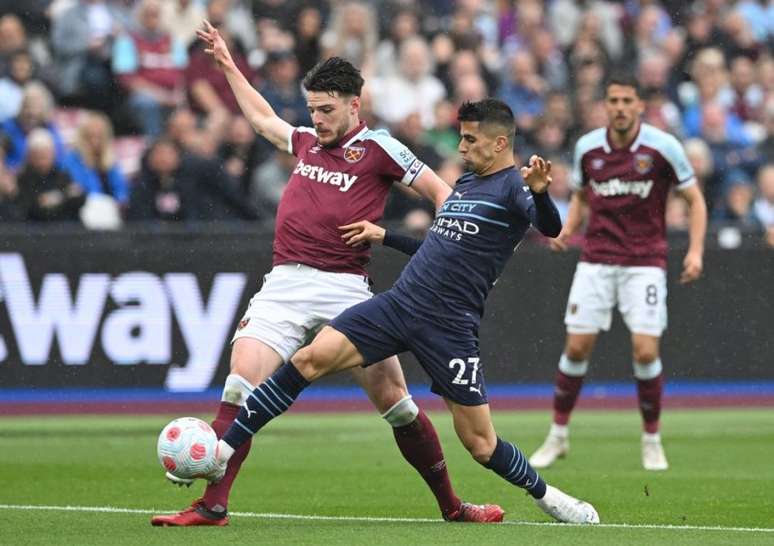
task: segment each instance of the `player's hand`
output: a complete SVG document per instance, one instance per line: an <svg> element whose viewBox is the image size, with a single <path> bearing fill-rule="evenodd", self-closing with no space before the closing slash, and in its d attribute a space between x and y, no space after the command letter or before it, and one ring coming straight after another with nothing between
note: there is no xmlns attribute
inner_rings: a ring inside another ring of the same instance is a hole
<svg viewBox="0 0 774 546"><path fill-rule="evenodd" d="M211 25L210 21L203 20L203 28L195 30L197 35L205 44L205 53L210 54L221 69L233 65L233 61L229 51L224 40L217 29Z"/></svg>
<svg viewBox="0 0 774 546"><path fill-rule="evenodd" d="M541 193L545 192L552 181L551 173L551 162L545 160L541 157L537 155L532 155L529 161L529 165L521 168L520 173L532 192L537 193Z"/></svg>
<svg viewBox="0 0 774 546"><path fill-rule="evenodd" d="M703 259L701 253L695 252L688 252L685 257L683 263L683 270L680 279L680 284L686 284L695 281L701 275L703 268Z"/></svg>
<svg viewBox="0 0 774 546"><path fill-rule="evenodd" d="M344 232L341 237L348 246L356 247L366 243L383 243L386 230L383 228L368 221L360 221L340 227L338 228Z"/></svg>
<svg viewBox="0 0 774 546"><path fill-rule="evenodd" d="M569 237L571 236L562 231L557 237L549 240L549 245L552 251L561 252L567 251L569 246L568 243Z"/></svg>

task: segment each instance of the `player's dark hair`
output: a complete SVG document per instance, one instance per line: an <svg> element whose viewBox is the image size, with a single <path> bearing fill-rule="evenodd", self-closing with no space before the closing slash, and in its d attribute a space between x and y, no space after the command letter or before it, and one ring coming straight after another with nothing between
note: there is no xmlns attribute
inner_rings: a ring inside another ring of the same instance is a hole
<svg viewBox="0 0 774 546"><path fill-rule="evenodd" d="M349 95L360 96L364 81L359 70L343 58L334 56L318 63L307 73L302 82L304 87L308 91L326 92L328 93L337 92L342 95Z"/></svg>
<svg viewBox="0 0 774 546"><path fill-rule="evenodd" d="M515 119L512 111L510 107L502 101L491 98L487 98L480 101L474 102L465 102L459 107L457 119L461 122L479 122L483 125L493 125L505 131L510 143L513 143L515 135Z"/></svg>
<svg viewBox="0 0 774 546"><path fill-rule="evenodd" d="M632 74L624 72L614 73L607 78L605 85L605 94L611 85L616 85L633 88L638 98L642 98L643 94L641 86L637 78Z"/></svg>

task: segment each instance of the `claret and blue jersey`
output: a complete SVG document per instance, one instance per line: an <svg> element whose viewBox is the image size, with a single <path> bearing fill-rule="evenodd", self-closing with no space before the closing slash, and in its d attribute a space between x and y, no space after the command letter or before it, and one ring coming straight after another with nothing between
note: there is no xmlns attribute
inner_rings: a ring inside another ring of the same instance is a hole
<svg viewBox="0 0 774 546"><path fill-rule="evenodd" d="M547 236L557 236L562 227L559 214L547 194L533 194L520 175L513 167L484 176L467 173L460 178L450 196L440 210L424 242L402 273L394 288L395 295L409 307L436 317L454 319L461 311L480 318L483 312L486 296L502 272L508 260L532 224Z"/></svg>

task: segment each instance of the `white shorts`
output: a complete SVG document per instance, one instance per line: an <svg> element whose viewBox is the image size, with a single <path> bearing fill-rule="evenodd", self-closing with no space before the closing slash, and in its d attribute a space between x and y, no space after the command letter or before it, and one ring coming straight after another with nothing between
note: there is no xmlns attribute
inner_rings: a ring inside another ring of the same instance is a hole
<svg viewBox="0 0 774 546"><path fill-rule="evenodd" d="M612 322L612 309L617 306L630 332L634 333L660 337L667 326L666 287L666 272L659 267L643 266L620 266L580 262L577 266L569 296L565 319L568 333L579 334L592 334L609 330Z"/></svg>
<svg viewBox="0 0 774 546"><path fill-rule="evenodd" d="M257 339L273 349L286 361L300 348L312 338L321 327L346 309L373 297L366 277L357 274L327 272L299 264L285 264L274 267L264 278L263 286L253 297L232 339L232 343L239 338L246 337Z"/></svg>

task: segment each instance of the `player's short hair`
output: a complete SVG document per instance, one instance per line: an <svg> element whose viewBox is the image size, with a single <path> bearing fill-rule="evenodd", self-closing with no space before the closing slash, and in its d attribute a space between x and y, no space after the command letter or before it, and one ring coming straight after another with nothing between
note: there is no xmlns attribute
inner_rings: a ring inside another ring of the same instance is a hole
<svg viewBox="0 0 774 546"><path fill-rule="evenodd" d="M499 100L491 98L487 98L476 102L465 102L459 107L457 119L461 122L465 121L474 122L479 122L483 125L495 126L499 129L504 130L509 142L512 144L515 136L515 120L514 115L510 107L505 103Z"/></svg>
<svg viewBox="0 0 774 546"><path fill-rule="evenodd" d="M614 73L607 78L604 89L606 95L611 85L616 85L633 88L638 98L643 98L642 88L637 78L632 74L623 72L621 73Z"/></svg>
<svg viewBox="0 0 774 546"><path fill-rule="evenodd" d="M328 93L337 92L342 95L349 95L360 96L364 81L359 70L348 61L340 57L335 56L318 63L307 73L302 82L304 87L307 91L327 92Z"/></svg>

